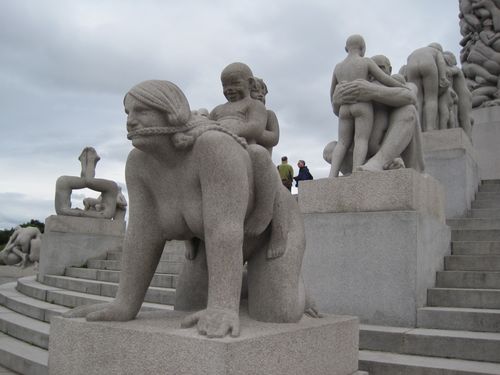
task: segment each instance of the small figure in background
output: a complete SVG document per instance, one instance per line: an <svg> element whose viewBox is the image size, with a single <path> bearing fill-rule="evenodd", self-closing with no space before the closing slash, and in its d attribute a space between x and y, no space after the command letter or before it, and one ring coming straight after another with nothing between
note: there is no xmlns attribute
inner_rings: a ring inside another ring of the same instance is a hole
<svg viewBox="0 0 500 375"><path fill-rule="evenodd" d="M300 186L299 185L299 181L308 180L312 180L313 178L312 174L310 173L308 168L305 164L305 160L299 160L297 164L299 171L298 175L293 178L296 182L296 187Z"/></svg>
<svg viewBox="0 0 500 375"><path fill-rule="evenodd" d="M293 181L293 176L294 172L292 166L288 164L288 160L287 156L283 156L281 159L281 164L277 166L277 168L279 172L282 183L290 192L292 187Z"/></svg>

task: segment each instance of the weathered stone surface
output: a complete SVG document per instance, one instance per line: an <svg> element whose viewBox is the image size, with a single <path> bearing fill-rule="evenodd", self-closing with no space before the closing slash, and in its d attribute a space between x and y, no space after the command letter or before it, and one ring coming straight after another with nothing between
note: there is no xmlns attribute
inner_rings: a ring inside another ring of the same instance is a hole
<svg viewBox="0 0 500 375"><path fill-rule="evenodd" d="M299 197L299 207L304 214L315 213L322 213L361 212L410 210L431 216L444 223L444 196L442 188L438 182L431 176L419 173L411 169L399 169L380 172L357 172L350 176L333 179L322 179L302 182Z"/></svg>
<svg viewBox="0 0 500 375"><path fill-rule="evenodd" d="M477 159L479 167L479 172L481 179L500 179L500 152L498 151L500 146L500 106L494 107L480 108L473 110L472 115L474 119L474 125L472 129L472 141L477 153Z"/></svg>
<svg viewBox="0 0 500 375"><path fill-rule="evenodd" d="M472 146L470 139L461 128L454 128L436 131L431 131L423 133L423 142L424 158L426 166L426 173L432 176L442 184L444 189L446 202L445 209L446 218L453 218L465 216L470 209L480 182L479 173L476 157L476 153Z"/></svg>
<svg viewBox="0 0 500 375"><path fill-rule="evenodd" d="M225 375L248 375L252 374L295 375L311 374L318 375L347 375L357 371L358 344L358 323L356 318L341 316L328 316L322 319L303 318L298 324L265 323L253 321L244 313L241 318L242 330L239 338L208 339L200 336L195 329L180 329L180 322L187 313L173 312L146 312L138 315L137 319L127 322L87 322L82 319L71 320L62 318L53 319L49 349L49 365L52 375L128 374Z"/></svg>
<svg viewBox="0 0 500 375"><path fill-rule="evenodd" d="M89 259L96 258L105 259L107 251L121 247L125 231L125 221L90 218L85 218L57 215L47 217L45 224L45 232L42 238L42 245L39 269L40 275L50 274L55 275L63 275L66 267L71 266L79 267L84 265Z"/></svg>

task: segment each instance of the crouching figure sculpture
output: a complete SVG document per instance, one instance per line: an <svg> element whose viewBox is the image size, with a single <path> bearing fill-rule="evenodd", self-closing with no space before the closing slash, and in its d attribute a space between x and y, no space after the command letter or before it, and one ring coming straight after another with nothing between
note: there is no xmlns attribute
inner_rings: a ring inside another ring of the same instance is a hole
<svg viewBox="0 0 500 375"><path fill-rule="evenodd" d="M306 306L301 267L305 244L304 226L297 204L292 196L282 187L277 172L275 181L268 182L276 185L273 209L272 225L266 225L261 233L246 233L245 223L261 213L253 208L259 192L255 187L251 155L244 140L205 117L192 115L187 99L177 86L167 81L145 81L132 88L124 98L128 135L134 148L130 153L126 165L126 178L129 194L130 217L123 249L122 266L119 288L115 299L112 303L79 307L65 315L71 317L85 317L89 320L127 321L136 318L160 258L166 240L185 240L188 244L187 259L177 284L175 310L196 311L185 318L183 327L197 326L199 333L210 337L239 336L239 313L244 261L248 262L248 306L250 318L270 322L296 322L303 316ZM268 252L269 245L284 249L280 252ZM272 231L282 230L286 236L272 236ZM284 243L272 244L275 237ZM270 168L275 169L269 157Z"/></svg>

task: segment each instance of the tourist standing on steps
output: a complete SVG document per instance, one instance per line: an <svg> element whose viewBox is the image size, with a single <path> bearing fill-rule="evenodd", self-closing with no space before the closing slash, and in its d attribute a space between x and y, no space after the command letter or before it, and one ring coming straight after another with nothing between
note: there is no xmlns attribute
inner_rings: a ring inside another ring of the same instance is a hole
<svg viewBox="0 0 500 375"><path fill-rule="evenodd" d="M277 166L277 168L279 172L282 183L289 191L291 191L293 180L293 176L294 172L292 166L288 164L288 160L287 156L283 156L281 159L281 164Z"/></svg>
<svg viewBox="0 0 500 375"><path fill-rule="evenodd" d="M313 178L312 174L310 173L308 168L305 164L305 160L299 160L297 164L299 171L298 175L292 178L296 181L296 187L300 186L299 185L299 181L306 180L312 180Z"/></svg>

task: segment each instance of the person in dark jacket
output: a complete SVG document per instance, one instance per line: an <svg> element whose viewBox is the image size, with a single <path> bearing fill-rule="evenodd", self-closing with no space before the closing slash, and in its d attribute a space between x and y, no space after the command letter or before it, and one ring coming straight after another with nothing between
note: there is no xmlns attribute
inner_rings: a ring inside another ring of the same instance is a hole
<svg viewBox="0 0 500 375"><path fill-rule="evenodd" d="M296 182L296 187L298 187L298 185L299 181L306 180L312 180L313 178L312 174L309 171L307 166L305 166L305 161L303 160L299 160L297 164L299 168L299 172L297 176L293 177Z"/></svg>

